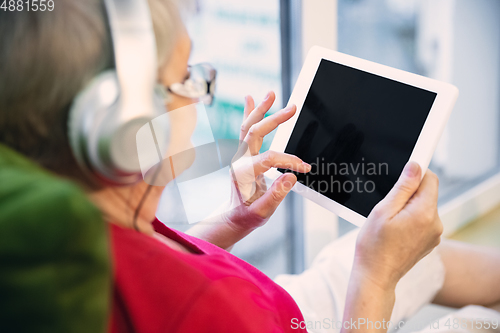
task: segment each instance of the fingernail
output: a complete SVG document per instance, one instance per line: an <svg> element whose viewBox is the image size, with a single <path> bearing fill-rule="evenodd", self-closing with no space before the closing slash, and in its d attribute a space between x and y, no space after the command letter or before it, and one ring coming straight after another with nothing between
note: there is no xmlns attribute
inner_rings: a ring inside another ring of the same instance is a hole
<svg viewBox="0 0 500 333"><path fill-rule="evenodd" d="M271 94L271 92L268 92L268 93L265 98L264 101L266 101L270 98Z"/></svg>
<svg viewBox="0 0 500 333"><path fill-rule="evenodd" d="M248 96L245 96L245 104L248 104Z"/></svg>
<svg viewBox="0 0 500 333"><path fill-rule="evenodd" d="M309 172L311 170L312 166L309 164L305 162L302 162L302 164L305 168L305 172Z"/></svg>
<svg viewBox="0 0 500 333"><path fill-rule="evenodd" d="M407 163L404 169L404 173L407 177L411 177L411 178L416 176L418 172L419 166L416 162L411 161Z"/></svg>
<svg viewBox="0 0 500 333"><path fill-rule="evenodd" d="M283 182L283 186L285 190L286 191L290 191L292 188L294 184L295 183L291 181L286 179L287 178L289 177L285 177L284 181Z"/></svg>
<svg viewBox="0 0 500 333"><path fill-rule="evenodd" d="M287 106L283 111L285 113L289 113L293 111L294 105L289 105L291 106Z"/></svg>

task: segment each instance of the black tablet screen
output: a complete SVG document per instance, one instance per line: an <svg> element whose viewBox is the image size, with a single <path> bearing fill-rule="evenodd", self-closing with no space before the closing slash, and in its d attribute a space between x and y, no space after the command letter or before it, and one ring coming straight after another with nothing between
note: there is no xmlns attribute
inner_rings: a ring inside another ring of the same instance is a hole
<svg viewBox="0 0 500 333"><path fill-rule="evenodd" d="M296 155L313 166L309 174L297 174L298 181L324 195L366 217L377 203L386 195L396 182L410 156L436 97L435 93L323 59L316 74L296 124L284 152Z"/></svg>

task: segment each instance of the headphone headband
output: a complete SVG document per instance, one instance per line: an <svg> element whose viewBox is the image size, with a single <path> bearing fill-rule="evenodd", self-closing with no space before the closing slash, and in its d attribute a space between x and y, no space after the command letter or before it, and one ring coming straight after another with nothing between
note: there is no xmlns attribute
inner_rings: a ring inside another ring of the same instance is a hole
<svg viewBox="0 0 500 333"><path fill-rule="evenodd" d="M149 6L146 0L104 0L106 6L111 32L112 41L114 49L115 67L117 74L121 93L119 111L120 115L129 118L139 112L143 112L145 108L153 108L153 105L144 105L145 101L152 101L152 97L156 80L157 72L156 43Z"/></svg>

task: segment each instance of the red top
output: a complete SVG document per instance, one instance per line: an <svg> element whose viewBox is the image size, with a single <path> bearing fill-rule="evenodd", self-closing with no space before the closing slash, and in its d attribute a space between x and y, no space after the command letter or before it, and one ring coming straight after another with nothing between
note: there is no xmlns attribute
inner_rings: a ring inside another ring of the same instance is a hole
<svg viewBox="0 0 500 333"><path fill-rule="evenodd" d="M197 254L178 252L150 236L114 225L111 226L112 251L114 259L114 296L110 331L114 333L142 332L147 333L162 332L199 333L204 332L231 333L260 332L307 332L304 330L292 329L292 319L296 318L294 322L304 320L297 305L288 293L256 268L216 246L204 241L169 228L156 220L153 224L157 232L184 245Z"/></svg>

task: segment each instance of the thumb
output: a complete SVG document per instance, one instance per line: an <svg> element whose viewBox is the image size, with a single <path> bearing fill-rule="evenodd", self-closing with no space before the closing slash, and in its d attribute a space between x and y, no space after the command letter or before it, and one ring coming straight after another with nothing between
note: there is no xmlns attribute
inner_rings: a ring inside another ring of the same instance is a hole
<svg viewBox="0 0 500 333"><path fill-rule="evenodd" d="M421 168L418 163L411 161L406 164L406 165L400 177L394 186L384 199L379 203L384 207L384 211L392 216L396 215L400 211L404 208L406 204L420 186L421 178Z"/></svg>
<svg viewBox="0 0 500 333"><path fill-rule="evenodd" d="M264 218L269 218L275 211L279 205L290 191L297 181L297 179L295 175L291 173L286 173L275 181L269 190L267 191L258 199L251 205L255 213Z"/></svg>

